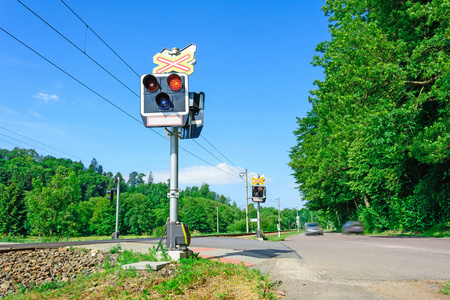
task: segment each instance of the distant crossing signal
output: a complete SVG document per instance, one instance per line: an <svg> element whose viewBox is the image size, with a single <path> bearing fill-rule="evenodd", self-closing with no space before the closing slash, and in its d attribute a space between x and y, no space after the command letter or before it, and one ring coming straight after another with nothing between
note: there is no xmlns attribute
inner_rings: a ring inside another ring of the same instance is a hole
<svg viewBox="0 0 450 300"><path fill-rule="evenodd" d="M252 186L252 200L255 202L259 202L264 203L266 199L266 187L264 186L258 185L254 185L256 186Z"/></svg>

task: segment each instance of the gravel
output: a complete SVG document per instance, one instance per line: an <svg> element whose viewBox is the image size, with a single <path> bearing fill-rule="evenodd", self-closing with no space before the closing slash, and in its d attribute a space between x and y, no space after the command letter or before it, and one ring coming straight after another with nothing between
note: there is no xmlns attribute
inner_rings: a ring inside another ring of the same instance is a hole
<svg viewBox="0 0 450 300"><path fill-rule="evenodd" d="M48 249L13 251L0 254L0 298L7 296L9 294L18 292L20 287L27 288L39 286L52 281L59 282L66 282L74 279L79 275L83 275L88 276L100 270L108 257L111 261L111 265L115 264L117 260L117 256L97 250L70 249L68 248L60 248L56 249Z"/></svg>

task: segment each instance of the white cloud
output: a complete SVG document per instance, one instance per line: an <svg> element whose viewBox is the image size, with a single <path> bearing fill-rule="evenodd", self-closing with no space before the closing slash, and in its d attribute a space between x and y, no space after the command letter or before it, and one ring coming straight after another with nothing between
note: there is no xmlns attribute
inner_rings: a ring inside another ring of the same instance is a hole
<svg viewBox="0 0 450 300"><path fill-rule="evenodd" d="M38 99L43 100L47 103L51 101L59 101L59 97L55 94L48 94L40 92L34 95L33 96L33 97Z"/></svg>
<svg viewBox="0 0 450 300"><path fill-rule="evenodd" d="M234 184L242 182L242 180L238 175L240 171L236 167L231 167L224 163L222 163L216 166L195 166L186 168L179 170L179 184L188 185L201 185L202 183L206 183L210 185L223 185ZM165 182L169 179L170 175L170 171L156 171L158 172L153 172L154 182Z"/></svg>

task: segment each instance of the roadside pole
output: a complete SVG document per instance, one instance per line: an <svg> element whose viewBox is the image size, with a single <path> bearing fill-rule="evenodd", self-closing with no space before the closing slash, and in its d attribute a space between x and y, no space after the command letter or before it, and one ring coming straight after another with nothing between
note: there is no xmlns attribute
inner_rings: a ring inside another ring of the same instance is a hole
<svg viewBox="0 0 450 300"><path fill-rule="evenodd" d="M263 238L261 233L260 218L260 202L256 202L257 206L257 238Z"/></svg>
<svg viewBox="0 0 450 300"><path fill-rule="evenodd" d="M216 208L217 212L217 234L219 234L219 207L217 204Z"/></svg>
<svg viewBox="0 0 450 300"><path fill-rule="evenodd" d="M120 177L117 177L117 193L116 210L116 216L115 233L115 238L118 239L119 237L118 223L119 221L119 206L120 188Z"/></svg>
<svg viewBox="0 0 450 300"><path fill-rule="evenodd" d="M170 159L171 166L170 169L170 190L169 194L170 200L170 216L169 221L174 223L178 221L178 147L178 127L173 127L172 132L170 136L170 150L171 148ZM171 245L170 248L175 248L175 245Z"/></svg>
<svg viewBox="0 0 450 300"><path fill-rule="evenodd" d="M278 198L278 236L280 239L280 233L281 227L280 220L281 222L280 213L280 198Z"/></svg>
<svg viewBox="0 0 450 300"><path fill-rule="evenodd" d="M178 127L172 127L172 132L169 133L170 137L170 189L168 195L170 202L169 222L167 224L167 237L166 244L169 251L173 251L176 250L176 237L175 230L178 220L178 199L179 195L178 188L178 149L179 144Z"/></svg>
<svg viewBox="0 0 450 300"><path fill-rule="evenodd" d="M249 233L249 220L248 203L248 185L247 168L245 171L246 193L246 232Z"/></svg>

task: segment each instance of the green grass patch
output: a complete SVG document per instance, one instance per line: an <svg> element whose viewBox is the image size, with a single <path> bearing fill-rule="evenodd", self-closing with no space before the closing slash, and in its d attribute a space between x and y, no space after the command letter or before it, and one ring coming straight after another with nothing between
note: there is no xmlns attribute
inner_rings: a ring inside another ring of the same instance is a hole
<svg viewBox="0 0 450 300"><path fill-rule="evenodd" d="M450 229L447 227L443 225L436 225L427 230L422 232L418 231L393 230L388 230L380 232L374 232L370 233L371 235L390 236L400 236L423 237L429 237L446 238L450 238Z"/></svg>
<svg viewBox="0 0 450 300"><path fill-rule="evenodd" d="M279 234L272 235L265 237L266 240L271 241L277 242L280 241L284 241L287 237L299 234L305 231L301 230L299 232L295 231L290 232L286 233L281 233L279 238L278 235Z"/></svg>
<svg viewBox="0 0 450 300"><path fill-rule="evenodd" d="M75 237L62 237L58 236L54 237L44 237L30 236L12 235L8 235L0 238L0 242L23 243L45 243L49 242L72 241L81 241L110 240L113 238L110 236L97 236ZM156 236L144 235L125 235L120 237L118 240L125 239L129 239L150 238L154 237Z"/></svg>
<svg viewBox="0 0 450 300"><path fill-rule="evenodd" d="M445 295L450 295L450 281L446 283L443 289L442 289L438 292Z"/></svg>

